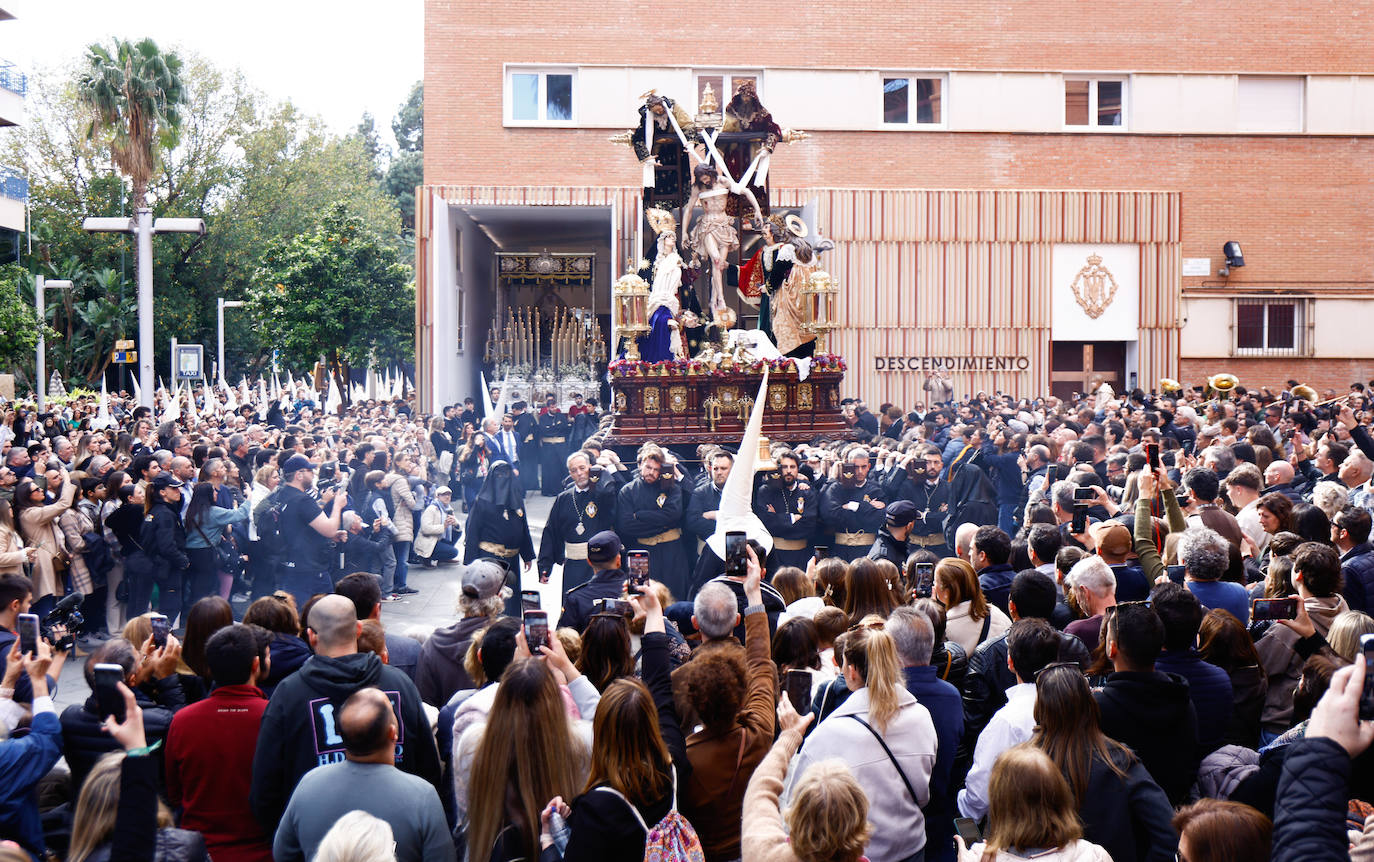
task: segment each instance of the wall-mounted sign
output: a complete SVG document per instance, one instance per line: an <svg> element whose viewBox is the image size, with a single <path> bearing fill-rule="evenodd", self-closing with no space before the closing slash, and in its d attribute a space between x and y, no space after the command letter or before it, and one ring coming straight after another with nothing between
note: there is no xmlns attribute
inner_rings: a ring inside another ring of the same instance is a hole
<svg viewBox="0 0 1374 862"><path fill-rule="evenodd" d="M1211 275L1210 258L1182 258L1182 275L1186 277L1207 277Z"/></svg>
<svg viewBox="0 0 1374 862"><path fill-rule="evenodd" d="M929 372L937 370L951 371L1027 371L1030 366L1030 358L1025 356L986 356L874 356L874 370L881 372Z"/></svg>
<svg viewBox="0 0 1374 862"><path fill-rule="evenodd" d="M203 364L203 345L197 345L178 344L175 348L174 362L175 380L190 380L201 379L204 375Z"/></svg>

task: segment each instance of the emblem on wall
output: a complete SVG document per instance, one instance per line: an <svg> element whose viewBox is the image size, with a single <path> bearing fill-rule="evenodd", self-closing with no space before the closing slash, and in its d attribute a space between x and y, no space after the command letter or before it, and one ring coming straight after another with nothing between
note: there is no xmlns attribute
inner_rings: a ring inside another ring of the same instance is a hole
<svg viewBox="0 0 1374 862"><path fill-rule="evenodd" d="M1078 304L1090 318L1097 319L1106 311L1111 304L1118 290L1117 282L1110 271L1102 265L1103 258L1095 253L1088 256L1086 266L1079 270L1071 285L1074 296Z"/></svg>

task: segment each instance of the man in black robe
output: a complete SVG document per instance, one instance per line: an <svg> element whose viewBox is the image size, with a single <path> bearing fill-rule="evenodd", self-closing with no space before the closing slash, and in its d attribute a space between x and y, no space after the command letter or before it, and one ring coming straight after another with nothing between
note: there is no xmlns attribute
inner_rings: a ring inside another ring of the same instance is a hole
<svg viewBox="0 0 1374 862"><path fill-rule="evenodd" d="M779 468L766 477L763 484L754 494L754 511L773 539L773 549L767 564L768 571L776 573L783 566L794 566L804 570L814 552L813 540L818 524L817 495L811 484L799 477L799 460L796 454L788 449L774 456Z"/></svg>
<svg viewBox="0 0 1374 862"><path fill-rule="evenodd" d="M841 468L840 480L827 485L821 496L820 515L824 531L833 535L830 545L832 555L850 562L866 555L877 538L877 534L884 522L885 497L877 483L869 479L870 461L866 450L861 447L852 448Z"/></svg>
<svg viewBox="0 0 1374 862"><path fill-rule="evenodd" d="M540 582L547 582L555 564L563 564L563 588L564 592L592 578L592 570L588 563L587 543L591 536L615 528L617 487L600 465L592 465L586 453L576 452L566 458L566 468L572 483L557 495L542 534L538 562Z"/></svg>
<svg viewBox="0 0 1374 862"><path fill-rule="evenodd" d="M550 393L537 421L539 441L540 463L542 492L544 496L556 497L561 492L566 466L565 462L568 450L568 439L571 429L571 424L568 418L557 405L555 397Z"/></svg>
<svg viewBox="0 0 1374 862"><path fill-rule="evenodd" d="M539 444L537 438L537 419L527 411L527 403L522 400L512 404L511 409L514 424L513 428L517 442L519 460L521 465L520 480L526 492L536 490L540 487L539 478Z"/></svg>
<svg viewBox="0 0 1374 862"><path fill-rule="evenodd" d="M628 549L648 551L650 556L650 576L668 587L675 598L685 598L690 584L690 571L681 528L683 516L683 495L671 473L671 468L665 469L665 457L661 450L652 447L640 454L639 475L620 489L617 504L617 532Z"/></svg>

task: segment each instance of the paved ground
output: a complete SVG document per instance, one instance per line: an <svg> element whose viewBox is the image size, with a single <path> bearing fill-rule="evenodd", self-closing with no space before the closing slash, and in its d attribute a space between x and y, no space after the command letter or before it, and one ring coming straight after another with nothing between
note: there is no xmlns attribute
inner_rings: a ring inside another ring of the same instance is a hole
<svg viewBox="0 0 1374 862"><path fill-rule="evenodd" d="M459 592L458 573L460 566L442 565L436 568L410 567L407 583L420 592L401 601L382 604L382 621L388 630L404 632L411 627L431 629L449 624L455 620L454 610ZM67 705L84 702L90 693L83 676L84 657L69 659L62 673L55 699L59 712ZM556 568L549 584L540 585L534 570L522 573L522 589L538 589L541 593L542 605L555 619L561 603L561 570ZM531 528L535 549L538 549L543 527L555 499L535 492L527 495L527 515Z"/></svg>

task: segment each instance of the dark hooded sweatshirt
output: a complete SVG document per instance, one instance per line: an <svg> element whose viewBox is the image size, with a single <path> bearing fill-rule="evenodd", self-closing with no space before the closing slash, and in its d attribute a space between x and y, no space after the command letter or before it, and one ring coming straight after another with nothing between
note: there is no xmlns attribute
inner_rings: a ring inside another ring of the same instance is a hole
<svg viewBox="0 0 1374 862"><path fill-rule="evenodd" d="M1176 807L1184 801L1195 778L1199 762L1197 719L1186 679L1178 675L1158 671L1140 672L1122 672L1110 673L1105 684L1095 695L1100 711L1100 727L1106 735L1130 747Z"/></svg>
<svg viewBox="0 0 1374 862"><path fill-rule="evenodd" d="M343 741L338 732L338 716L347 697L365 687L378 687L391 699L399 717L395 766L438 786L440 769L436 745L414 684L403 672L384 665L375 653L358 653L335 658L314 655L295 673L285 678L276 688L264 713L253 765L252 800L254 814L268 831L273 833L301 776L317 766L345 760Z"/></svg>

